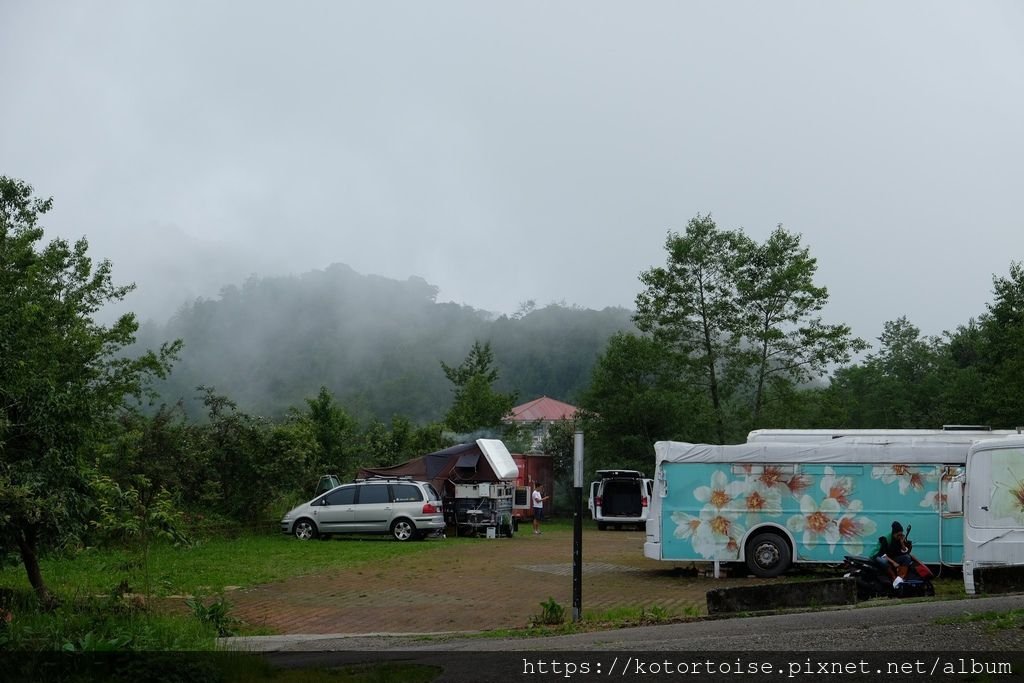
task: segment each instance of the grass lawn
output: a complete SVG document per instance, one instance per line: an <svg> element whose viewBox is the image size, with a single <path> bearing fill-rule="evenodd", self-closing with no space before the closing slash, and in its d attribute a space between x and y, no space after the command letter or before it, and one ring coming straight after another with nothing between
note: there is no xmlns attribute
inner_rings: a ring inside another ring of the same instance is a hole
<svg viewBox="0 0 1024 683"><path fill-rule="evenodd" d="M341 570L368 564L386 563L392 558L427 552L443 546L444 541L433 540L397 542L388 537L347 537L302 542L286 535L253 535L230 538L211 538L199 541L190 547L177 547L161 544L151 547L149 558L149 578L152 594L159 596L219 593L228 587L245 587L328 570ZM146 578L140 551L113 548L87 548L76 553L45 557L41 563L43 576L51 589L64 596L108 594L119 586L128 588L124 592L145 593ZM29 587L23 567L19 564L4 567L0 572L0 589L24 590Z"/></svg>
<svg viewBox="0 0 1024 683"><path fill-rule="evenodd" d="M10 622L0 630L0 649L56 650L213 650L219 622L234 627L232 619L221 622L197 619L191 615L159 613L118 597L123 593L145 593L146 580L141 551L118 548L87 548L74 553L46 556L41 562L43 578L62 604L55 612L41 611L35 603L22 565L10 563L0 571L0 616L8 615ZM158 543L150 549L148 566L151 592L154 596L216 595L231 587L243 587L324 571L342 571L367 565L385 565L395 557L431 552L445 543L431 540L400 543L385 537L355 537L303 542L281 535L251 534L230 538L207 538L185 548ZM365 680L358 676L339 680Z"/></svg>

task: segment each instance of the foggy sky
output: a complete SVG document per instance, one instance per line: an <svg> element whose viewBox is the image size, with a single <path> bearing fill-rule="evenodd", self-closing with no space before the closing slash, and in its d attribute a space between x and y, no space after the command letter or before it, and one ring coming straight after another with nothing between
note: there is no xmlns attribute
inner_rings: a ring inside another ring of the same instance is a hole
<svg viewBox="0 0 1024 683"><path fill-rule="evenodd" d="M66 3L9 0L0 4L0 173L25 180L56 203L45 223L49 236L88 237L93 255L112 259L116 279L139 284L128 304L144 318L163 319L190 297L210 296L250 275L296 274L342 262L360 272L402 279L417 275L440 287L439 299L510 314L526 299L597 307L634 305L640 271L665 263L664 237L700 212L762 240L778 223L801 235L819 261L818 283L830 289L826 321L850 323L856 334L874 341L886 321L905 315L927 334L941 333L981 313L992 298L992 279L1024 256L1024 2L964 2L371 2L120 2Z"/></svg>

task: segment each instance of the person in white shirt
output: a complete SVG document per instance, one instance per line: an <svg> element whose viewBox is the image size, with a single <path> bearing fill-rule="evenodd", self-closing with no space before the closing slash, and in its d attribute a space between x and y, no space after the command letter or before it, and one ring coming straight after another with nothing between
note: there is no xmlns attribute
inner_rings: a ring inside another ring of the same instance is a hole
<svg viewBox="0 0 1024 683"><path fill-rule="evenodd" d="M543 485L537 484L532 494L533 522L534 535L541 535L540 524L543 520L544 516L544 501L548 500L551 496L543 496Z"/></svg>

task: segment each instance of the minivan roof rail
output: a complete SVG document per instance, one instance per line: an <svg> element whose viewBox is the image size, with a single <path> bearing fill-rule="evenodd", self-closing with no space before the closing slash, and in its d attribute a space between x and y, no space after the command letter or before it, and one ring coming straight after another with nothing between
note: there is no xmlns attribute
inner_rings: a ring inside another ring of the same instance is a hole
<svg viewBox="0 0 1024 683"><path fill-rule="evenodd" d="M992 431L992 427L987 425L957 425L943 425L942 430L945 431Z"/></svg>

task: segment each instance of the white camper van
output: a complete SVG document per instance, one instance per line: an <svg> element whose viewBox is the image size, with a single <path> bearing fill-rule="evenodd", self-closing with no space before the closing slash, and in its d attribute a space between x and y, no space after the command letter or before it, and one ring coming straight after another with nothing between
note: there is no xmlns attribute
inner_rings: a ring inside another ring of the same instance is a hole
<svg viewBox="0 0 1024 683"><path fill-rule="evenodd" d="M588 504L592 517L596 521L599 531L612 527L637 526L642 529L646 525L654 481L645 477L644 473L634 470L597 470L598 479L592 482Z"/></svg>

